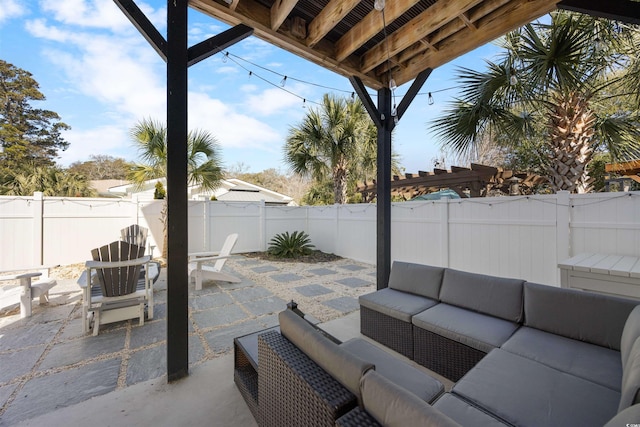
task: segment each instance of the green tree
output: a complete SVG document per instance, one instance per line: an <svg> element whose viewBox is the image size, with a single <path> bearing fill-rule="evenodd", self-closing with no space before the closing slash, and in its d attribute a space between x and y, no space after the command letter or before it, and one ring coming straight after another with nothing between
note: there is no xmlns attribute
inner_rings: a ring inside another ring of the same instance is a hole
<svg viewBox="0 0 640 427"><path fill-rule="evenodd" d="M132 164L123 159L107 155L91 155L88 161L72 163L69 167L69 171L86 176L90 180L121 179L123 180L127 178L128 173L131 168Z"/></svg>
<svg viewBox="0 0 640 427"><path fill-rule="evenodd" d="M5 172L9 171L14 175L22 171L27 172L32 168L53 166L59 150L64 150L69 146L61 135L62 131L69 129L69 126L62 122L58 114L48 110L35 108L30 104L35 101L44 101L45 97L39 90L39 85L29 72L19 68L5 61L0 60L0 166Z"/></svg>
<svg viewBox="0 0 640 427"><path fill-rule="evenodd" d="M347 203L348 179L356 179L360 176L375 175L375 159L373 163L373 172L370 157L376 146L376 129L360 100L348 100L325 94L320 108L311 108L301 123L290 129L285 148L285 161L295 173L312 178L315 182L314 188L319 189L323 186L318 184L330 178L333 184L333 201L338 204Z"/></svg>
<svg viewBox="0 0 640 427"><path fill-rule="evenodd" d="M457 73L462 88L461 97L432 124L443 144L460 153L472 150L488 137L500 146L517 147L515 160L538 162L546 173L554 191L587 192L591 187L587 166L597 150L606 150L616 158L623 158L638 149L640 138L637 103L633 109L610 109L612 99L629 98L628 82L638 78L638 30L633 27L569 12L557 11L552 13L550 24L538 22L527 25L506 35L502 40L504 51L497 62L487 62L487 70L483 72L462 68ZM637 95L637 85L631 93Z"/></svg>
<svg viewBox="0 0 640 427"><path fill-rule="evenodd" d="M141 162L133 164L128 175L129 180L141 187L149 180L166 177L167 167L167 130L165 125L150 119L144 119L135 125L130 132L132 138L138 149ZM188 185L199 185L205 190L213 190L217 188L223 178L220 155L220 148L218 142L209 132L202 130L189 131L187 142L187 152L185 158L187 163ZM167 193L165 199L165 203L162 213L162 220L164 227L164 234L163 257L166 258L167 244L166 201L171 195Z"/></svg>
<svg viewBox="0 0 640 427"><path fill-rule="evenodd" d="M27 196L32 194L37 191L41 192L46 196L71 197L96 197L96 193L85 176L55 167L38 167L28 171L24 171L13 174L5 174L0 182L0 194L7 195L14 195Z"/></svg>

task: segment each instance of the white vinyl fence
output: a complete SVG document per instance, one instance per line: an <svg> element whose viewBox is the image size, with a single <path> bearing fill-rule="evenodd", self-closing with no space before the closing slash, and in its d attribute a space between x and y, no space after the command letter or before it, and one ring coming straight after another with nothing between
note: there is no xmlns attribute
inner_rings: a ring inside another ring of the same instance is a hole
<svg viewBox="0 0 640 427"><path fill-rule="evenodd" d="M567 194L394 203L392 207L392 259L435 265L555 285L559 284L558 262L582 252L592 252L640 256L640 192L573 195ZM160 219L163 201L139 202L128 200L44 197L37 193L31 197L0 197L0 271L31 265L73 264L86 261L91 249L118 239L121 228L137 223L150 229L150 244L155 247L154 254L159 256L163 240L163 227ZM305 207L271 207L260 203L189 201L189 251L218 250L229 233L237 232L240 236L234 252L264 251L273 236L284 231L306 231L317 249L375 265L376 255L376 207L370 204Z"/></svg>

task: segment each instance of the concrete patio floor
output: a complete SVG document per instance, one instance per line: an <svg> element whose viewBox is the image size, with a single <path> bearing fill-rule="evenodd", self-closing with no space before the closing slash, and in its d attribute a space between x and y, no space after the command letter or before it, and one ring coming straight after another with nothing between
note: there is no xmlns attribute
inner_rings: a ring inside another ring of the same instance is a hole
<svg viewBox="0 0 640 427"><path fill-rule="evenodd" d="M359 333L357 296L375 290L375 267L345 259L329 263L313 264L269 262L237 255L230 259L225 267L243 280L237 284L209 282L197 293L190 284L189 313L189 377L171 384L166 382L166 282L164 271L155 286L155 316L140 327L135 320L104 326L97 337L83 334L81 322L81 294L74 280L61 280L51 292L50 304L34 308L33 317L22 319L17 315L0 317L0 427L22 423L26 425L76 425L82 422L97 425L256 425L233 382L232 338L277 325L277 312L286 308L286 303L292 299L299 303L301 309L326 324L338 338L346 339Z"/></svg>

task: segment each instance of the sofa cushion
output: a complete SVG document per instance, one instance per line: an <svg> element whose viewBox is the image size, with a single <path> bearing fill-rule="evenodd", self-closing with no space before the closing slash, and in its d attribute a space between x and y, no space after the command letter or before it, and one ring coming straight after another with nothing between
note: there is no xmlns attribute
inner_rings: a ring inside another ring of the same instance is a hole
<svg viewBox="0 0 640 427"><path fill-rule="evenodd" d="M629 314L638 302L636 301L578 290L560 288L527 282L524 286L524 297L525 325L552 333L602 346L616 350L620 350L620 343L624 326Z"/></svg>
<svg viewBox="0 0 640 427"><path fill-rule="evenodd" d="M452 392L492 413L511 424L522 426L601 426L616 414L621 394L611 389L557 370L531 360L497 348L486 356L453 387Z"/></svg>
<svg viewBox="0 0 640 427"><path fill-rule="evenodd" d="M360 397L360 389L359 385L362 375L369 370L375 368L372 364L364 361L358 357L342 348L324 336L305 320L290 310L285 310L279 314L280 330L283 335L323 369L355 395Z"/></svg>
<svg viewBox="0 0 640 427"><path fill-rule="evenodd" d="M429 308L437 304L437 301L427 298L389 288L387 288L368 294L359 297L359 304L362 306L408 323L410 323L412 316Z"/></svg>
<svg viewBox="0 0 640 427"><path fill-rule="evenodd" d="M502 349L536 361L551 367L594 382L620 392L622 377L622 367L618 351L553 334L529 327L522 327L513 334L501 348Z"/></svg>
<svg viewBox="0 0 640 427"><path fill-rule="evenodd" d="M445 269L439 300L443 302L500 318L516 323L522 321L522 288L524 281L515 279L502 278L450 269Z"/></svg>
<svg viewBox="0 0 640 427"><path fill-rule="evenodd" d="M640 403L627 408L619 413L607 423L604 427L612 427L631 426L637 426L640 419Z"/></svg>
<svg viewBox="0 0 640 427"><path fill-rule="evenodd" d="M624 369L634 343L639 336L640 338L640 304L632 310L627 319L624 326L620 345L622 368Z"/></svg>
<svg viewBox="0 0 640 427"><path fill-rule="evenodd" d="M388 427L427 426L445 427L450 426L460 426L458 424L442 413L416 396L372 370L368 372L362 377L361 386L362 401L364 409L382 425Z"/></svg>
<svg viewBox="0 0 640 427"><path fill-rule="evenodd" d="M394 261L391 270L389 281L389 288L418 295L432 299L437 300L440 292L444 268L404 262Z"/></svg>
<svg viewBox="0 0 640 427"><path fill-rule="evenodd" d="M444 393L432 406L448 416L453 420L463 426L486 427L499 427L507 425L493 416L473 406L450 393Z"/></svg>
<svg viewBox="0 0 640 427"><path fill-rule="evenodd" d="M518 324L494 317L442 303L412 317L413 326L427 330L468 346L487 353L493 349L501 346L514 332L518 328Z"/></svg>
<svg viewBox="0 0 640 427"><path fill-rule="evenodd" d="M619 409L621 411L633 405L640 403L640 338L637 338L633 346L632 347L623 372L621 394Z"/></svg>
<svg viewBox="0 0 640 427"><path fill-rule="evenodd" d="M439 381L413 366L403 361L398 357L393 355L374 345L360 338L354 338L341 344L341 347L353 353L362 359L375 365L376 372L398 385L409 391L421 399L430 402L440 395L444 390L444 386Z"/></svg>

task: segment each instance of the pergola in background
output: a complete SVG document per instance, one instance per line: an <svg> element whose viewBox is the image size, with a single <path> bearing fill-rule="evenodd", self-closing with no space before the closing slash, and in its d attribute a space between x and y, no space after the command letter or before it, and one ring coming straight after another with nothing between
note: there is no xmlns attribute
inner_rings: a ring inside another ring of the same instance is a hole
<svg viewBox="0 0 640 427"><path fill-rule="evenodd" d="M389 0L387 5L381 0L275 0L167 0L167 37L166 41L132 0L113 0L167 63L167 132L168 248L167 271L168 290L167 307L167 368L169 382L188 375L187 176L187 68L252 34L262 39L347 77L378 128L377 212L377 288L385 287L390 272L391 160L391 132L403 115L433 69L559 7L632 23L640 24L640 2L631 0L501 0ZM229 30L191 47L187 45L187 10L189 6L232 26ZM411 87L396 108L393 104L392 88L412 81ZM365 87L377 90L377 106L370 97Z"/></svg>

